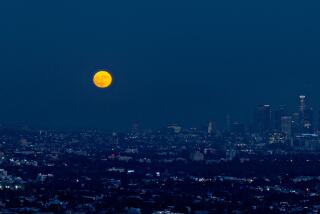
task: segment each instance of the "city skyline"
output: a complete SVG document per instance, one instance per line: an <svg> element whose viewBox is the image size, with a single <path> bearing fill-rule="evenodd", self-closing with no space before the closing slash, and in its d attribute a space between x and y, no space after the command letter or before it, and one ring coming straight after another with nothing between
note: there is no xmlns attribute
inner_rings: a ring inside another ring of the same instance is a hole
<svg viewBox="0 0 320 214"><path fill-rule="evenodd" d="M298 114L301 109L301 104L297 100L303 96L304 104L305 104L304 108L307 108L312 111L312 117L313 129L314 131L318 130L320 123L320 110L314 109L310 97L304 94L300 94L296 100L296 105L291 106L286 104L271 105L266 103L262 104L258 104L247 109L249 117L245 121L237 119L239 116L231 114L227 112L224 117L224 121L215 120L211 118L208 118L200 123L192 124L188 124L183 122L171 121L167 123L154 127L149 127L142 123L135 122L126 127L118 128L120 127L113 127L109 129L105 129L105 127L80 127L76 128L71 126L69 127L39 126L33 126L27 123L0 123L4 127L8 126L17 127L26 127L38 129L41 128L45 129L68 130L95 129L103 131L126 131L130 130L134 126L138 126L143 129L157 129L172 125L178 125L182 127L189 128L203 127L209 123L219 130L224 131L228 129L233 123L242 124L247 128L255 125L255 115L257 110L265 107L269 108L270 120L270 124L276 131L279 127L277 128L276 120L277 114L280 111L284 110L286 113L278 118L285 117L289 116L290 118L294 117L294 114ZM213 127L210 128L213 129Z"/></svg>
<svg viewBox="0 0 320 214"><path fill-rule="evenodd" d="M320 213L320 25L320 1L241 1L237 0L221 1L168 0L156 1L57 0L53 1L35 0L0 1L0 213L72 213L125 214L232 214L253 213Z"/></svg>
<svg viewBox="0 0 320 214"><path fill-rule="evenodd" d="M284 103L293 104L292 97L302 93L309 93L313 100L315 109L320 109L319 84L319 40L320 32L317 21L320 17L318 11L320 4L305 3L301 5L295 2L277 2L277 4L265 4L253 1L243 2L233 1L229 3L225 2L163 1L158 4L146 1L138 2L125 1L125 3L100 1L88 2L84 0L49 3L19 0L1 3L0 23L2 27L0 44L2 48L0 52L1 63L0 96L2 103L0 110L0 123L25 124L38 127L78 128L85 127L110 129L130 127L134 123L145 124L144 127L159 127L165 124L174 122L198 126L212 119L222 124L227 113L233 114L236 120L247 122L251 116L251 107L261 103L279 104ZM106 90L97 90L92 84L92 75L99 70L109 70L114 78L113 86Z"/></svg>

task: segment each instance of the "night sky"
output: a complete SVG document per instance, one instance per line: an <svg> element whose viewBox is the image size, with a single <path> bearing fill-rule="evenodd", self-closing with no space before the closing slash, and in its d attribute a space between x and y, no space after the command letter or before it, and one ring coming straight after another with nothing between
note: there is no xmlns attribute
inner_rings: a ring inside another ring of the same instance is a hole
<svg viewBox="0 0 320 214"><path fill-rule="evenodd" d="M299 93L308 93L315 109L320 109L320 16L320 1L247 1L231 0L227 1L163 0L159 1L145 0L141 1L125 0L56 0L52 1L36 0L8 0L0 2L0 123L21 124L37 127L68 128L98 128L112 130L129 128L134 123L139 123L143 127L151 128L164 126L169 123L177 123L187 126L200 126L212 120L223 126L226 113L230 113L232 119L247 122L251 120L254 107L259 104L289 104L294 111ZM98 69L107 69L112 73L114 80L112 87L104 90L95 88L91 82L92 76Z"/></svg>

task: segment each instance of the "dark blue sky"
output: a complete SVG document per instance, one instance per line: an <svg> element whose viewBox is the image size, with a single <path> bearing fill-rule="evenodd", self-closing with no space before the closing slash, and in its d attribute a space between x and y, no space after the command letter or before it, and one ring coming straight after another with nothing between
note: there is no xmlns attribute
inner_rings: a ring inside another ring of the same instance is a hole
<svg viewBox="0 0 320 214"><path fill-rule="evenodd" d="M320 1L215 1L173 0L149 1L65 0L46 1L40 0L17 0L0 2L0 97L1 101L0 114L0 121L4 123L27 124L31 126L37 126L69 128L86 127L109 129L126 128L137 122L146 127L158 127L174 121L189 126L203 124L213 119L222 125L227 111L235 120L250 121L254 105L266 103L277 105L285 103L295 107L296 97L300 92L308 92L311 96L314 107L320 109L320 24ZM114 84L109 90L98 90L91 85L92 74L98 69L109 69L114 77Z"/></svg>

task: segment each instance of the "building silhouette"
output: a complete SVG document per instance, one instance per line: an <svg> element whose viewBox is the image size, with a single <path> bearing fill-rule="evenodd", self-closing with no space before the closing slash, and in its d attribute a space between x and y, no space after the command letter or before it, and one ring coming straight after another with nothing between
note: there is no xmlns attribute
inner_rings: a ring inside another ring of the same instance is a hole
<svg viewBox="0 0 320 214"><path fill-rule="evenodd" d="M256 107L254 115L254 128L257 133L266 133L270 131L271 131L272 126L271 111L271 106L269 105L261 105Z"/></svg>

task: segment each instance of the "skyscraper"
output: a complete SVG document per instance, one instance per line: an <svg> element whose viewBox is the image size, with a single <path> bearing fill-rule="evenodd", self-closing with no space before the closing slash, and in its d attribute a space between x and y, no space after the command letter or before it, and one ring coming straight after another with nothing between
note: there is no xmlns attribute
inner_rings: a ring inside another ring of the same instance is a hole
<svg viewBox="0 0 320 214"><path fill-rule="evenodd" d="M292 133L295 134L299 133L300 131L300 121L299 116L300 114L296 112L297 113L293 113L292 116Z"/></svg>
<svg viewBox="0 0 320 214"><path fill-rule="evenodd" d="M257 106L255 110L254 121L254 128L256 132L262 133L266 133L270 131L272 126L271 113L271 106L269 105L260 105L262 106Z"/></svg>
<svg viewBox="0 0 320 214"><path fill-rule="evenodd" d="M300 95L299 98L299 108L298 106L299 112L299 118L298 129L297 131L301 133L312 133L314 128L314 124L313 109L309 106L307 105L306 100L306 96L304 95Z"/></svg>
<svg viewBox="0 0 320 214"><path fill-rule="evenodd" d="M313 123L314 123L313 110L312 108L307 108L304 110L303 125L303 132L306 133L313 133L314 126Z"/></svg>
<svg viewBox="0 0 320 214"><path fill-rule="evenodd" d="M208 127L208 134L211 135L213 131L213 124L210 120Z"/></svg>
<svg viewBox="0 0 320 214"><path fill-rule="evenodd" d="M305 108L305 102L306 96L304 95L300 95L299 98L299 112L302 113L304 112Z"/></svg>
<svg viewBox="0 0 320 214"><path fill-rule="evenodd" d="M299 98L298 110L299 114L298 131L299 133L303 132L304 128L303 129L304 125L304 117L306 105L305 103L306 97L305 95L300 95Z"/></svg>
<svg viewBox="0 0 320 214"><path fill-rule="evenodd" d="M285 134L286 134L287 137L290 137L292 134L292 118L288 116L285 116L281 117L281 131Z"/></svg>
<svg viewBox="0 0 320 214"><path fill-rule="evenodd" d="M280 105L278 109L276 111L275 109L273 120L274 118L274 129L277 131L281 131L282 129L281 122L282 124L282 117L287 116L288 116L288 107L285 105Z"/></svg>

